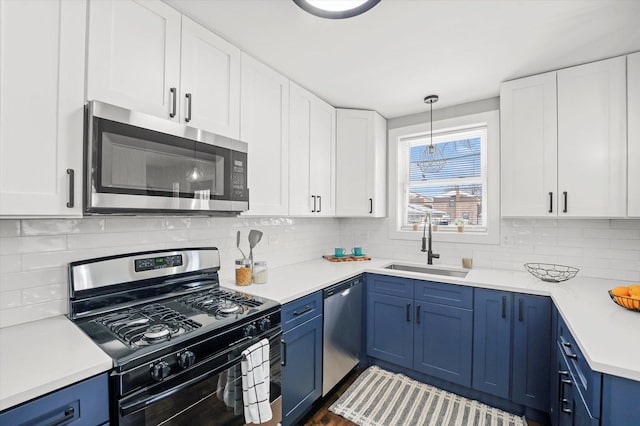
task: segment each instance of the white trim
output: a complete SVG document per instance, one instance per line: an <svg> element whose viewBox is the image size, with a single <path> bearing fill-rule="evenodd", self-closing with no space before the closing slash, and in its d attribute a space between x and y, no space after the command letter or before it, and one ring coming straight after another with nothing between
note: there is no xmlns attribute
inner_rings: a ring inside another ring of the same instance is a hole
<svg viewBox="0 0 640 426"><path fill-rule="evenodd" d="M434 132L448 132L487 125L487 209L489 214L486 218L487 232L438 232L433 234L434 241L469 243L499 244L500 240L500 143L499 110L469 115L433 122ZM389 239L420 241L422 232L398 230L401 219L402 207L399 198L404 196L403 181L399 178L399 174L405 167L399 167L399 163L404 157L398 155L400 141L409 138L424 138L424 134L429 132L429 126L426 122L421 124L392 129L389 132L388 166L389 180Z"/></svg>

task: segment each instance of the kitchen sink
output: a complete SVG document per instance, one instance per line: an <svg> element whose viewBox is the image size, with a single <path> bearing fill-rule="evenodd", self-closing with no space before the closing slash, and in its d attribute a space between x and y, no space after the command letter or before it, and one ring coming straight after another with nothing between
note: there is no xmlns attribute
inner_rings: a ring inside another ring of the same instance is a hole
<svg viewBox="0 0 640 426"><path fill-rule="evenodd" d="M425 266L421 266L398 264L394 263L385 267L385 269L398 270L404 271L421 273L435 275L448 276L460 278L465 278L469 271L458 269L444 269L435 267Z"/></svg>

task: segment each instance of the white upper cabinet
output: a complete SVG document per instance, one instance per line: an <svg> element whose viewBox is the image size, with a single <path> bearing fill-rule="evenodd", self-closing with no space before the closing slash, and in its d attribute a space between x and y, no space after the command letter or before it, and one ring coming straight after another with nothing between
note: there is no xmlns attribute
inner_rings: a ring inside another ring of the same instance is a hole
<svg viewBox="0 0 640 426"><path fill-rule="evenodd" d="M626 57L619 57L507 82L501 86L502 144L501 152L502 180L502 216L521 217L624 217L626 213L626 145Z"/></svg>
<svg viewBox="0 0 640 426"><path fill-rule="evenodd" d="M102 101L140 112L178 121L178 94L180 79L181 14L161 1L110 0L90 1L89 12L87 99Z"/></svg>
<svg viewBox="0 0 640 426"><path fill-rule="evenodd" d="M557 121L556 84L556 72L543 74L502 83L500 90L501 135L502 141L501 159L502 215L511 217L542 216L555 216L557 211Z"/></svg>
<svg viewBox="0 0 640 426"><path fill-rule="evenodd" d="M240 139L248 144L248 184L250 199L250 210L244 214L253 215L288 215L289 205L289 80L280 74L246 54L242 52L241 59L241 120Z"/></svg>
<svg viewBox="0 0 640 426"><path fill-rule="evenodd" d="M177 11L161 1L117 0L102 0L90 2L89 25L88 73L87 100L98 100L133 110L150 114L237 139L239 135L240 69L240 50L198 24L183 16Z"/></svg>
<svg viewBox="0 0 640 426"><path fill-rule="evenodd" d="M627 56L627 76L628 94L627 98L628 106L627 116L628 132L628 216L633 217L640 217L640 52Z"/></svg>
<svg viewBox="0 0 640 426"><path fill-rule="evenodd" d="M51 0L0 1L0 102L0 215L19 217L73 217L82 215L82 158L86 3L79 1Z"/></svg>
<svg viewBox="0 0 640 426"><path fill-rule="evenodd" d="M290 136L289 163L290 167L289 192L289 214L297 216L333 216L335 212L335 155L336 140L335 119L336 109L291 81L290 86Z"/></svg>
<svg viewBox="0 0 640 426"><path fill-rule="evenodd" d="M181 102L180 111L181 121L194 127L206 130L236 139L239 139L240 95L240 50L203 27L183 16L182 21L181 80L180 88L181 92Z"/></svg>
<svg viewBox="0 0 640 426"><path fill-rule="evenodd" d="M386 186L387 180L386 165L387 143L386 120L375 111L371 111L344 109L337 109L336 203L336 215L344 217L386 217Z"/></svg>
<svg viewBox="0 0 640 426"><path fill-rule="evenodd" d="M561 197L559 201L559 215L586 217L625 217L626 210L626 57L618 57L558 71L558 190Z"/></svg>

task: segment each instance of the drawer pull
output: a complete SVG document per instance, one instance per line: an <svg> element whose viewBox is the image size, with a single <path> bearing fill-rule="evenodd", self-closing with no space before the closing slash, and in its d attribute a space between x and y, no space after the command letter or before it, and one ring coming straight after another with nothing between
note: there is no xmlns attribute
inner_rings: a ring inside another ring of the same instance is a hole
<svg viewBox="0 0 640 426"><path fill-rule="evenodd" d="M64 417L61 418L53 422L48 424L47 426L57 426L61 425L74 418L75 414L75 409L72 407L68 407L64 412Z"/></svg>
<svg viewBox="0 0 640 426"><path fill-rule="evenodd" d="M566 357L577 360L578 358L577 354L571 352L571 343L562 341L564 342L562 342L563 351Z"/></svg>
<svg viewBox="0 0 640 426"><path fill-rule="evenodd" d="M569 376L569 371L559 371L560 381L559 385L560 387L560 393L559 397L561 405L561 411L564 413L569 414L573 413L571 409L565 408L565 404L569 403L568 399L564 397L564 385L572 386L572 381L568 379L562 379L561 376Z"/></svg>
<svg viewBox="0 0 640 426"><path fill-rule="evenodd" d="M501 316L502 318L506 318L506 304L507 298L506 296L502 296L502 312Z"/></svg>
<svg viewBox="0 0 640 426"><path fill-rule="evenodd" d="M421 305L418 305L416 309L416 323L419 324L421 323L420 318Z"/></svg>
<svg viewBox="0 0 640 426"><path fill-rule="evenodd" d="M411 304L407 304L406 307L406 321L409 322L411 321L411 316L410 318L411 312L410 314Z"/></svg>
<svg viewBox="0 0 640 426"><path fill-rule="evenodd" d="M518 318L519 322L523 322L524 320L524 316L523 318L524 312L524 308L523 304L524 302L522 298L520 298L519 301L519 316Z"/></svg>
<svg viewBox="0 0 640 426"><path fill-rule="evenodd" d="M293 314L295 316L299 316L304 314L312 310L312 308L309 304L302 309L303 310L298 311L294 311Z"/></svg>

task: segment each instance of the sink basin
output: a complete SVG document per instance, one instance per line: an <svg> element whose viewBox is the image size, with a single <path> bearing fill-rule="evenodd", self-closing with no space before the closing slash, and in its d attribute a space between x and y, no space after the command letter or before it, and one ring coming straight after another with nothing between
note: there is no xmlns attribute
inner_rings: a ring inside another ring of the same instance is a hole
<svg viewBox="0 0 640 426"><path fill-rule="evenodd" d="M464 270L448 269L444 269L435 267L423 266L419 266L399 264L394 263L385 267L385 269L398 270L428 274L454 277L461 278L465 278L469 271Z"/></svg>

